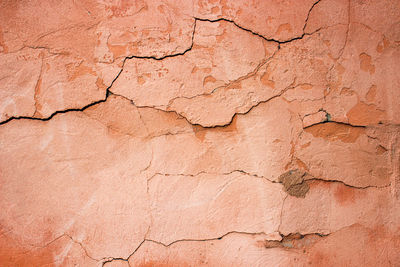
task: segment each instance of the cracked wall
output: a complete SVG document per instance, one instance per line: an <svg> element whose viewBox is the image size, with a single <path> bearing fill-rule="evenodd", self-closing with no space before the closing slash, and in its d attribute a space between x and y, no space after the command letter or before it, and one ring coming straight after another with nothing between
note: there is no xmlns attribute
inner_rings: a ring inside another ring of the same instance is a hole
<svg viewBox="0 0 400 267"><path fill-rule="evenodd" d="M0 1L0 266L380 266L398 266L400 262L400 116L400 46L400 0L319 0L289 1L204 0L16 1Z"/></svg>

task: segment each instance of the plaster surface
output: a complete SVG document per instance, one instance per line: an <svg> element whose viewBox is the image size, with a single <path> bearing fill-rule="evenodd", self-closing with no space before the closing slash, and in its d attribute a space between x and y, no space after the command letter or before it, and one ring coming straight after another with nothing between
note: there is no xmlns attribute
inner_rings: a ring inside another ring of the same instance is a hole
<svg viewBox="0 0 400 267"><path fill-rule="evenodd" d="M396 0L286 0L164 0L58 1L48 0L14 1L2 0L0 7L0 266L368 266L400 266L400 46L400 1Z"/></svg>

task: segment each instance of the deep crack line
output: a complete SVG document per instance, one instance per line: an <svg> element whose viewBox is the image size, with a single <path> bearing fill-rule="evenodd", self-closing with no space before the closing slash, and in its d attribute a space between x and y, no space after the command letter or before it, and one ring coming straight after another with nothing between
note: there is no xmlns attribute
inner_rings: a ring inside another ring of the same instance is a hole
<svg viewBox="0 0 400 267"><path fill-rule="evenodd" d="M18 117L13 116L1 122L0 121L0 126L14 120L19 120L24 119L31 120L44 121L48 121L58 114L61 114L71 112L81 112L91 107L96 105L107 101L108 96L112 93L110 90L123 71L125 64L128 59L136 58L149 59L157 60L161 60L172 57L181 56L185 54L193 48L195 31L196 27L196 19L194 23L192 35L192 41L190 46L182 52L166 55L161 57L136 56L134 55L128 56L124 58L121 69L116 76L112 81L110 85L106 90L105 98L91 103L80 108L73 108L62 110L58 110L53 113L48 117L44 118L31 117L27 116L16 116Z"/></svg>
<svg viewBox="0 0 400 267"><path fill-rule="evenodd" d="M310 182L315 181L329 183L338 183L350 188L355 189L361 190L366 189L372 188L381 189L387 188L391 186L391 183L385 185L379 186L375 185L359 186L351 185L340 180L327 179L317 178L313 177L315 178L305 179L304 182L312 181Z"/></svg>
<svg viewBox="0 0 400 267"><path fill-rule="evenodd" d="M236 23L235 21L224 18L220 18L215 20L204 19L202 18L194 17L193 30L192 34L191 45L183 51L178 53L170 54L161 57L149 56L143 56L131 55L124 58L123 63L121 69L113 80L110 85L106 90L105 98L91 103L84 106L80 108L71 108L63 110L58 110L53 113L49 116L45 118L32 117L28 116L13 116L1 122L0 121L0 126L14 120L19 120L24 119L31 120L44 121L48 121L58 114L62 114L70 112L81 112L91 107L96 105L107 101L108 96L112 93L110 89L123 71L126 61L134 58L138 59L163 60L167 58L175 57L184 55L188 52L192 50L194 43L194 37L195 37L197 21L207 21L212 23L221 21L225 21L231 23L240 29L246 31L263 39L267 41L278 43L278 51L280 48L280 44L288 43L302 38L307 35L311 35L319 30L312 33L305 33L304 30L306 27L310 14L312 10L321 0L319 0L313 4L308 13L303 29L303 34L299 36L283 41L277 40L273 38L268 38L262 35L244 27ZM247 112L241 113L235 113L232 118L231 121L226 124L220 125L207 126L203 126L199 124L195 124L186 119L191 125L198 126L205 128L225 127L230 125L237 114L247 114L251 109L276 97L281 95L281 93L265 101L262 101L251 107ZM175 112L179 115L185 118L182 114Z"/></svg>
<svg viewBox="0 0 400 267"><path fill-rule="evenodd" d="M309 18L312 11L317 4L320 3L321 0L318 0L315 2L314 3L309 10L309 11L306 18L303 28L303 33L305 33L306 27L307 27Z"/></svg>
<svg viewBox="0 0 400 267"><path fill-rule="evenodd" d="M240 25L236 22L233 20L225 18L220 18L212 20L213 19L207 19L203 18L195 17L194 16L195 20L213 22L225 21L233 24L240 29L241 29L259 37L265 40L270 42L274 42L280 45L280 44L284 44L289 43L293 41L302 39L306 36L308 35L312 35L314 33L319 31L319 29L311 33L306 33L305 30L307 26L309 18L311 13L314 8L321 0L316 0L310 8L307 14L302 31L304 32L300 35L286 40L280 40L273 38L269 38L263 35L245 27ZM278 46L279 50L280 46Z"/></svg>
<svg viewBox="0 0 400 267"><path fill-rule="evenodd" d="M110 94L109 90L122 72L124 68L121 68L121 69L117 75L112 81L110 86L106 89L106 93L105 98L91 103L81 108L72 108L63 110L59 110L54 112L50 116L45 118L41 118L25 116L21 116L15 117L13 116L4 121L0 122L0 126L14 120L21 120L25 119L27 120L48 121L52 119L52 118L58 114L62 114L70 112L81 112L91 107L101 103L106 102L107 99ZM124 61L125 62L126 58Z"/></svg>
<svg viewBox="0 0 400 267"><path fill-rule="evenodd" d="M334 124L338 124L347 126L357 128L367 128L367 126L365 125L354 125L349 123L337 121L327 120L325 120L323 121L309 125L305 127L303 127L304 130L310 128L314 126L325 124L330 124L328 123Z"/></svg>
<svg viewBox="0 0 400 267"><path fill-rule="evenodd" d="M232 20L224 18L213 20L205 19L194 17L193 29L192 36L191 45L187 48L184 51L159 57L151 56L140 56L134 55L128 56L124 58L123 63L121 69L116 76L112 81L110 85L106 90L105 98L88 104L80 108L71 108L63 110L58 110L53 113L49 116L45 118L32 117L28 116L13 116L1 122L0 121L0 126L14 120L21 120L25 119L30 120L44 121L48 121L58 114L62 114L70 112L81 112L91 107L96 105L107 101L107 99L111 92L110 90L115 82L123 71L124 70L124 66L127 60L135 58L140 59L163 60L163 59L185 55L187 52L191 51L193 47L197 21L207 21L212 23L222 21L230 22L240 29L241 29L259 37L267 41L278 43L279 45L291 42L295 40L302 39L306 35L311 35L319 30L312 33L305 33L304 30L302 35L283 41L277 40L272 38L268 38L249 29L243 27L238 24ZM231 121L227 124L204 127L204 126L198 124L194 124L187 120L191 124L195 126L201 126L205 128L225 127L231 124L236 114L247 114L252 108L268 101L282 94L272 97L266 101L262 101L251 107L247 112L243 113L235 113L233 116ZM309 11L305 22L304 29L306 27L310 14L312 10L321 0L314 3ZM278 50L281 48L278 46ZM181 116L183 115L176 113Z"/></svg>
<svg viewBox="0 0 400 267"><path fill-rule="evenodd" d="M311 35L320 30L318 29L311 33L306 33L304 32L299 36L294 37L287 40L282 41L277 39L265 37L264 35L260 34L242 26L238 24L234 21L226 18L219 18L214 20L201 18L195 17L195 20L201 21L205 21L213 23L223 21L228 22L233 24L240 29L250 33L261 38L266 41L271 42L277 43L278 45L293 42L293 41L302 39L306 36ZM280 46L278 46L278 49L280 49Z"/></svg>
<svg viewBox="0 0 400 267"><path fill-rule="evenodd" d="M187 48L184 51L172 54L169 54L161 57L149 56L140 56L132 55L125 58L124 62L125 64L125 60L130 59L136 58L137 59L149 59L156 60L160 61L165 59L168 58L174 57L181 56L185 55L186 53L192 50L194 43L194 38L196 31L197 19L195 19L194 22L193 30L191 40L191 45Z"/></svg>

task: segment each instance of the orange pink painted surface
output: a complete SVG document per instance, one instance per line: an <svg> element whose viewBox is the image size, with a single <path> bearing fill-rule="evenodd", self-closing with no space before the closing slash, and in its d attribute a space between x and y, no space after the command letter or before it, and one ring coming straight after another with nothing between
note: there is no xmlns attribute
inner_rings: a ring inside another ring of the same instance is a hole
<svg viewBox="0 0 400 267"><path fill-rule="evenodd" d="M400 266L400 260L400 31L400 0L352 0L267 0L154 0L14 1L2 0L0 7L0 266Z"/></svg>

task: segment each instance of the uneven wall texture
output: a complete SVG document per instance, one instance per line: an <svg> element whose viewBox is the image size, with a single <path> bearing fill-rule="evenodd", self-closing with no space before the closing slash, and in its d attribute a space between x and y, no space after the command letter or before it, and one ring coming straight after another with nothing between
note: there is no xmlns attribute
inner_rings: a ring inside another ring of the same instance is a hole
<svg viewBox="0 0 400 267"><path fill-rule="evenodd" d="M310 266L400 266L400 0L169 0L84 0L0 0L0 266Z"/></svg>

